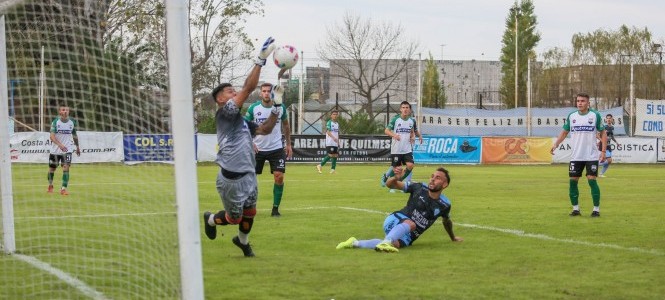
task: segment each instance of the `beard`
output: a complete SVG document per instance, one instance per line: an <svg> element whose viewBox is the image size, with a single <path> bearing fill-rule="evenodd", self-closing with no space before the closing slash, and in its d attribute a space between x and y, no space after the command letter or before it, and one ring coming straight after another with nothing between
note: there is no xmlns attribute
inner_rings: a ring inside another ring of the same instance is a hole
<svg viewBox="0 0 665 300"><path fill-rule="evenodd" d="M428 185L428 190L432 192L441 192L443 188L442 186L430 185Z"/></svg>

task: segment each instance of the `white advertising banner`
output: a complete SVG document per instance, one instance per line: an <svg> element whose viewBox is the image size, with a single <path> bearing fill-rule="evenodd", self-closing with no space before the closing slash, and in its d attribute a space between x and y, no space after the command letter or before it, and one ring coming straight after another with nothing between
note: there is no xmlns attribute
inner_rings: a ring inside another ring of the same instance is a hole
<svg viewBox="0 0 665 300"><path fill-rule="evenodd" d="M214 134L197 134L197 160L201 162L212 161L216 160L217 151L218 147L217 142L217 136Z"/></svg>
<svg viewBox="0 0 665 300"><path fill-rule="evenodd" d="M665 100L650 100L636 99L636 114L635 135L644 136L661 137L665 137Z"/></svg>
<svg viewBox="0 0 665 300"><path fill-rule="evenodd" d="M653 138L619 137L615 137L619 144L613 143L612 144L613 151L612 152L613 163L655 163L657 160L657 139ZM567 163L570 161L571 147L569 143L570 139L566 138L559 146L557 150L554 152L553 163ZM556 142L556 138L553 138L553 143Z"/></svg>
<svg viewBox="0 0 665 300"><path fill-rule="evenodd" d="M660 138L659 140L658 138L657 161L660 162L665 162L665 138Z"/></svg>
<svg viewBox="0 0 665 300"><path fill-rule="evenodd" d="M114 162L120 162L124 159L123 136L122 132L90 132L82 131L78 133L81 152L80 156L73 154L72 163ZM50 133L46 132L21 132L12 134L10 138L10 154L12 162L33 163L48 163L48 158L52 143L50 140Z"/></svg>

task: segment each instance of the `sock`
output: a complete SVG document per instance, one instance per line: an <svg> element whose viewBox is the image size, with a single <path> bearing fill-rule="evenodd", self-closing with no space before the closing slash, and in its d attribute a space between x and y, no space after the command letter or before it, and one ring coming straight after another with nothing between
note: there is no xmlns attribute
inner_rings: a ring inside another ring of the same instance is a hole
<svg viewBox="0 0 665 300"><path fill-rule="evenodd" d="M383 240L377 239L372 239L370 240L361 240L357 241L357 245L355 245L356 247L361 248L369 249L373 249Z"/></svg>
<svg viewBox="0 0 665 300"><path fill-rule="evenodd" d="M67 188L70 176L69 171L63 171L62 182L62 187Z"/></svg>
<svg viewBox="0 0 665 300"><path fill-rule="evenodd" d="M54 174L55 173L49 172L48 173L47 177L49 185L52 185L53 184Z"/></svg>
<svg viewBox="0 0 665 300"><path fill-rule="evenodd" d="M602 175L606 172L609 167L610 164L609 164L607 160L603 163L602 164L601 175Z"/></svg>
<svg viewBox="0 0 665 300"><path fill-rule="evenodd" d="M404 173L401 179L400 180L400 181L404 181L404 179L405 179L411 175L412 171L411 169L406 168Z"/></svg>
<svg viewBox="0 0 665 300"><path fill-rule="evenodd" d="M599 212L599 206L594 206L593 211L595 211Z"/></svg>
<svg viewBox="0 0 665 300"><path fill-rule="evenodd" d="M280 185L274 184L273 191L273 207L279 207L280 204L282 199L284 184Z"/></svg>
<svg viewBox="0 0 665 300"><path fill-rule="evenodd" d="M578 204L579 191L578 188L578 181L571 179L570 178L569 185L569 195L571 203L573 206L577 206Z"/></svg>
<svg viewBox="0 0 665 300"><path fill-rule="evenodd" d="M579 205L574 205L573 208L573 210L575 210L579 211Z"/></svg>
<svg viewBox="0 0 665 300"><path fill-rule="evenodd" d="M588 183L591 188L591 193L594 207L599 207L600 201L600 189L596 180L597 179L591 179L587 181L589 182Z"/></svg>
<svg viewBox="0 0 665 300"><path fill-rule="evenodd" d="M395 175L392 167L389 167L388 172L387 170L386 176L389 178L394 176Z"/></svg>
<svg viewBox="0 0 665 300"><path fill-rule="evenodd" d="M253 217L249 217L243 216L241 223L239 225L239 231L238 235L239 239L242 244L248 244L248 236L252 228L254 219Z"/></svg>
<svg viewBox="0 0 665 300"><path fill-rule="evenodd" d="M325 156L322 160L320 164L322 166L324 166L329 159L330 161L330 157L329 156Z"/></svg>
<svg viewBox="0 0 665 300"><path fill-rule="evenodd" d="M333 171L336 167L337 158L332 158L331 160L332 162L331 164L331 168Z"/></svg>
<svg viewBox="0 0 665 300"><path fill-rule="evenodd" d="M393 241L397 240L406 234L410 231L410 227L409 224L404 223L400 223L392 228L386 236L385 240Z"/></svg>

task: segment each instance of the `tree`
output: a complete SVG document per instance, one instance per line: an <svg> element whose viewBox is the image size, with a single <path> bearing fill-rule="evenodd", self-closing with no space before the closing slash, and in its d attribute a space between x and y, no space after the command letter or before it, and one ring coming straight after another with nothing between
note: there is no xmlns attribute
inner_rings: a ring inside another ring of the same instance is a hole
<svg viewBox="0 0 665 300"><path fill-rule="evenodd" d="M600 64L598 65L616 64L622 61L622 56L630 56L633 63L653 63L658 62L652 51L652 34L647 28L641 29L634 27L630 28L625 25L621 25L617 31L609 31L601 28L591 33L577 33L572 36L572 55L571 59L573 64Z"/></svg>
<svg viewBox="0 0 665 300"><path fill-rule="evenodd" d="M374 102L385 96L390 87L411 62L411 59L419 45L415 42L407 41L403 27L388 22L377 23L369 19L363 20L358 16L346 13L341 23L327 29L327 35L323 43L317 47L318 56L330 64L331 76L347 80L352 84L353 88L362 99L363 109L373 120L375 116L372 106Z"/></svg>
<svg viewBox="0 0 665 300"><path fill-rule="evenodd" d="M583 90L591 93L593 98L609 102L613 105L620 105L628 94L628 85L630 72L629 63L636 63L635 74L637 81L644 86L635 90L638 96L643 98L660 97L664 87L661 77L661 70L656 64L660 63L660 57L654 49L654 41L648 27L643 29L622 25L616 30L599 29L589 33L577 33L572 36L570 49L552 48L543 53L543 63L545 71L539 81L538 93L543 100L555 106L561 104L568 104L572 91Z"/></svg>
<svg viewBox="0 0 665 300"><path fill-rule="evenodd" d="M434 60L432 55L430 52L429 58L426 62L425 69L423 76L422 99L422 105L425 107L445 108L445 105L447 101L444 88L439 80L439 74L438 70L437 65Z"/></svg>
<svg viewBox="0 0 665 300"><path fill-rule="evenodd" d="M249 51L253 46L242 25L244 16L263 13L261 0L202 0L200 1L189 1L190 29L190 49L192 69L192 86L194 98L206 97L212 87L223 81L229 82L243 75L230 73L231 69L249 57ZM165 24L165 6L163 0L112 0L104 24L106 29L104 37L105 42L120 37L125 51L132 52L134 48L150 49L152 51L143 51L139 61L150 62L146 71L151 77L157 79L151 82L161 89L165 89L167 69Z"/></svg>
<svg viewBox="0 0 665 300"><path fill-rule="evenodd" d="M500 90L503 100L507 107L515 107L515 80L517 80L518 86L518 95L517 106L526 106L526 80L525 76L527 68L527 60L537 57L534 50L540 40L540 34L536 32L537 19L534 13L534 6L531 0L523 0L518 4L516 1L506 19L506 28L503 35L502 42L502 53L500 59L502 63L502 71L503 75ZM518 77L515 79L515 57L516 51L518 58L517 63L518 67L517 69ZM517 38L517 49L515 44Z"/></svg>

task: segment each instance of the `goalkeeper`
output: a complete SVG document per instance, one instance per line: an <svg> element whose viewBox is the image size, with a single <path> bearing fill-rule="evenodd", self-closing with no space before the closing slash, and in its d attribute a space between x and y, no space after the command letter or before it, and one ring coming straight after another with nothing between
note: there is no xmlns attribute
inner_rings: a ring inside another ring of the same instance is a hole
<svg viewBox="0 0 665 300"><path fill-rule="evenodd" d="M212 97L219 107L215 115L218 145L218 151L216 161L220 167L220 171L217 176L216 187L221 199L224 209L213 214L207 211L203 214L205 232L207 237L212 240L217 237L216 225L239 225L238 235L232 238L232 242L243 251L244 257L251 257L255 256L248 240L248 236L251 230L256 212L257 195L258 191L252 137L256 135L265 135L270 133L274 127L281 110L281 106L283 91L282 87L275 87L273 91L275 107L271 110L270 115L261 125L244 120L240 112L241 108L252 92L256 89L262 66L264 66L267 58L274 49L274 39L268 38L263 45L257 59L241 90L237 92L230 83L223 83L212 91Z"/></svg>

